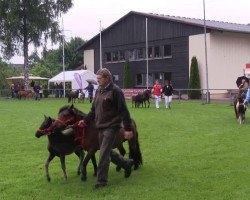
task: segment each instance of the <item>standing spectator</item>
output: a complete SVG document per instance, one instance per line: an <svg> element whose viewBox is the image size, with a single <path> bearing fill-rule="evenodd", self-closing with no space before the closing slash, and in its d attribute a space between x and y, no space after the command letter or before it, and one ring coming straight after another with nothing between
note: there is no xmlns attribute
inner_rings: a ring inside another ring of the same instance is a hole
<svg viewBox="0 0 250 200"><path fill-rule="evenodd" d="M40 96L39 93L40 89L40 85L39 84L35 84L34 87L35 97L34 95L35 100L40 100Z"/></svg>
<svg viewBox="0 0 250 200"><path fill-rule="evenodd" d="M14 84L11 84L10 91L11 89L11 97L14 98L15 98L15 91Z"/></svg>
<svg viewBox="0 0 250 200"><path fill-rule="evenodd" d="M110 162L111 161L117 165L125 170L125 178L129 177L131 173L131 169L134 163L132 159L127 160L121 155L112 150L112 147L116 137L119 132L122 122L125 130L124 134L124 138L130 140L133 136L131 129L131 121L130 114L126 105L124 95L120 88L113 83L112 79L112 75L108 69L102 68L97 71L97 80L99 87L96 93L94 101L93 101L91 110L85 118L84 120L79 122L79 126L82 123L87 123L91 121L91 120L95 120L95 124L99 131L99 140L100 150L98 167L97 178L97 182L94 186L95 189L102 188L106 186L108 181L108 174Z"/></svg>
<svg viewBox="0 0 250 200"><path fill-rule="evenodd" d="M39 96L40 94L40 99L42 99L43 91L43 87L44 86L40 85Z"/></svg>
<svg viewBox="0 0 250 200"><path fill-rule="evenodd" d="M92 103L93 97L94 87L92 83L90 81L88 85L86 88L83 89L88 91L88 96L90 103Z"/></svg>
<svg viewBox="0 0 250 200"><path fill-rule="evenodd" d="M173 92L173 88L169 81L167 80L166 79L165 84L162 90L162 94L164 95L165 101L165 105L167 109L170 109L171 108L171 104Z"/></svg>
<svg viewBox="0 0 250 200"><path fill-rule="evenodd" d="M161 93L162 89L161 84L160 86L158 79L157 81L156 79L155 84L152 89L152 94L154 95L155 103L156 108L159 109L159 104L161 100Z"/></svg>

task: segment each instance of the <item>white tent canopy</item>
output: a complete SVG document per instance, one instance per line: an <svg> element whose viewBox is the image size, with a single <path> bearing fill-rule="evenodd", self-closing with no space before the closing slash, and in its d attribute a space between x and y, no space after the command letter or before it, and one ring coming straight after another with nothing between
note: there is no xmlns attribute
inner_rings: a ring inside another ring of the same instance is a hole
<svg viewBox="0 0 250 200"><path fill-rule="evenodd" d="M96 82L96 76L92 71L86 70L72 70L74 71L69 71L61 72L55 76L48 80L50 81L47 82L52 83L63 83L65 79L65 82L70 82L71 84L71 89L74 90L80 89L84 89L88 84L87 80L95 80Z"/></svg>

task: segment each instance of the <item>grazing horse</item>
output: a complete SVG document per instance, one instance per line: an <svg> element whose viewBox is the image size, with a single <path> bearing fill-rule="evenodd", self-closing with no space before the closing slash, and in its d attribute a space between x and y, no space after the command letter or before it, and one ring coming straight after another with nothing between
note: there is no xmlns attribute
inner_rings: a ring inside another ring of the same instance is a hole
<svg viewBox="0 0 250 200"><path fill-rule="evenodd" d="M47 160L45 164L46 176L48 181L52 180L51 179L49 172L49 165L51 160L56 156L60 158L62 170L64 175L64 179L67 180L67 177L65 161L65 156L73 153L73 152L79 157L80 161L77 171L77 174L80 175L82 162L84 158L84 154L83 149L79 141L72 135L63 135L61 131L62 129L57 128L55 124L56 123L66 123L66 122L54 120L54 119L45 116L45 118L40 127L36 132L35 136L38 138L44 135L48 135L48 147L49 155ZM95 155L93 154L91 158L94 168L94 176L96 176L97 172L97 167Z"/></svg>
<svg viewBox="0 0 250 200"><path fill-rule="evenodd" d="M143 108L145 105L145 109L147 106L149 109L150 105L150 100L151 94L151 90L147 89L146 91L145 89L142 93L138 93L136 96L132 96L132 107L135 106L135 108L138 108L140 105L141 104ZM146 105L146 102L148 102L148 105Z"/></svg>
<svg viewBox="0 0 250 200"><path fill-rule="evenodd" d="M243 99L242 95L238 95L234 101L234 107L236 119L238 119L238 120L240 124L244 123L245 119L246 104L245 106L244 101L244 97Z"/></svg>
<svg viewBox="0 0 250 200"><path fill-rule="evenodd" d="M75 124L78 124L79 120L83 119L87 115L76 108L72 105L70 106L66 105L59 110L58 119L59 119L63 121L67 121L67 125L71 125L73 128L74 132L77 132L77 128L81 133L84 133L84 140L83 149L87 151L88 152L86 156L83 161L82 168L82 174L84 177L86 181L87 177L87 173L86 168L89 160L96 152L99 148L98 134L98 130L95 126L95 122L91 121L90 123L79 130L79 126L77 125L74 127ZM128 140L129 152L129 158L133 159L134 163L134 169L136 170L141 164L142 166L142 157L139 143L138 138L138 134L135 122L136 121L132 120L132 126L133 138L130 140ZM125 151L123 145L124 140L125 142L124 135L124 130L122 127L116 137L115 141L113 145L113 148L117 148L120 152L120 154L125 155ZM118 171L121 168L117 168Z"/></svg>

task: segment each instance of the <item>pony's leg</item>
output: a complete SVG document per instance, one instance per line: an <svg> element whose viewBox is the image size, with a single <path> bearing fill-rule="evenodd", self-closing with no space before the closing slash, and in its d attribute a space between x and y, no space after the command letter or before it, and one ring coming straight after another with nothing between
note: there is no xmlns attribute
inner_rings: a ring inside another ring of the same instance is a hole
<svg viewBox="0 0 250 200"><path fill-rule="evenodd" d="M94 154L91 158L92 163L94 168L94 172L93 176L97 176L97 164L95 155Z"/></svg>
<svg viewBox="0 0 250 200"><path fill-rule="evenodd" d="M92 156L95 155L95 152L91 152L89 151L84 159L82 163L82 168L81 170L82 174L81 179L82 181L86 181L87 179L87 165Z"/></svg>
<svg viewBox="0 0 250 200"><path fill-rule="evenodd" d="M124 156L126 153L125 149L121 143L121 146L117 147L120 153L120 155ZM121 167L117 165L116 170L116 171L120 171L121 169Z"/></svg>
<svg viewBox="0 0 250 200"><path fill-rule="evenodd" d="M66 167L65 162L65 156L60 156L61 166L61 167L63 171L65 182L67 179Z"/></svg>
<svg viewBox="0 0 250 200"><path fill-rule="evenodd" d="M83 150L80 148L81 149L77 149L75 152L75 153L78 157L80 162L77 169L77 175L80 175L81 173L81 166L85 155Z"/></svg>
<svg viewBox="0 0 250 200"><path fill-rule="evenodd" d="M51 159L52 161L55 156L54 154L50 153L45 163L45 168L47 180L48 180L50 183L51 179L49 172L49 166Z"/></svg>

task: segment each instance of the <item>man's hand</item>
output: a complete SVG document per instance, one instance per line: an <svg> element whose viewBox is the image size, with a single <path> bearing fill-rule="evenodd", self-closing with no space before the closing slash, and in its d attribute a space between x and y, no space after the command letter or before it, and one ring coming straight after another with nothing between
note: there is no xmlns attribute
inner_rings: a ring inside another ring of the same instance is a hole
<svg viewBox="0 0 250 200"><path fill-rule="evenodd" d="M124 138L128 140L132 139L133 137L133 132L131 131L125 131L124 134Z"/></svg>

